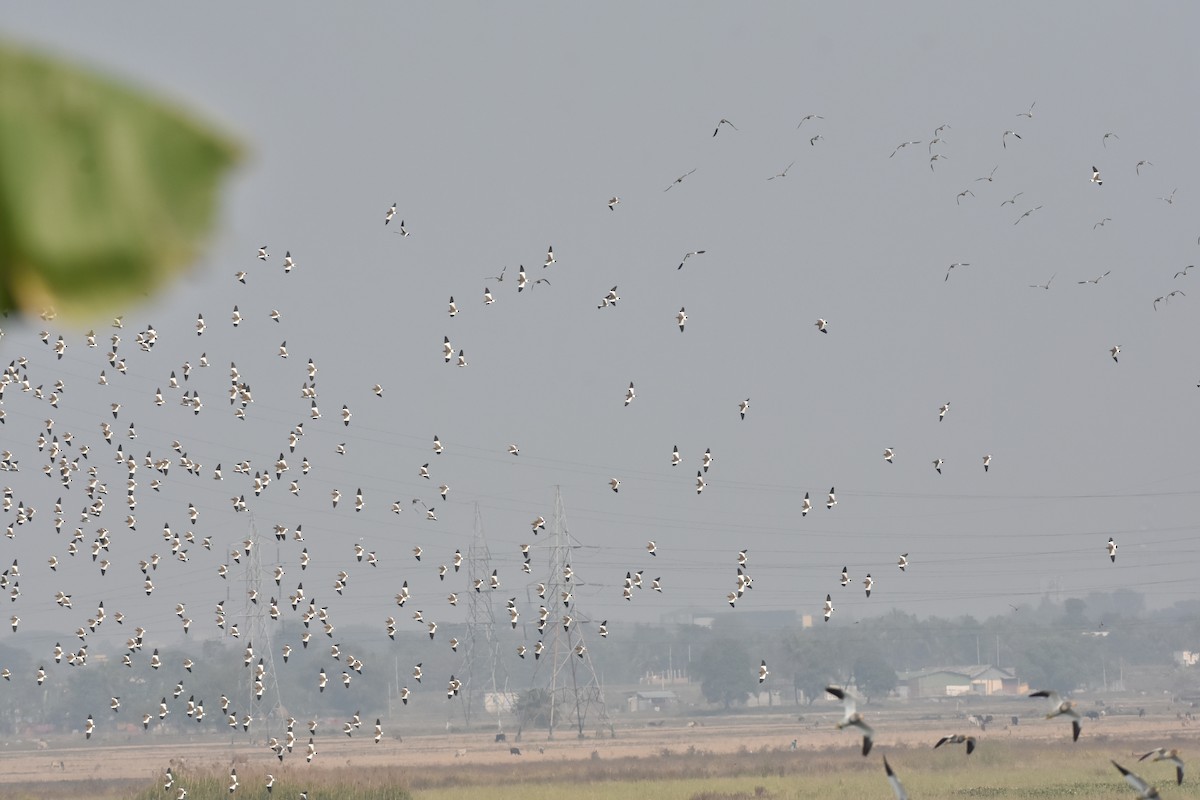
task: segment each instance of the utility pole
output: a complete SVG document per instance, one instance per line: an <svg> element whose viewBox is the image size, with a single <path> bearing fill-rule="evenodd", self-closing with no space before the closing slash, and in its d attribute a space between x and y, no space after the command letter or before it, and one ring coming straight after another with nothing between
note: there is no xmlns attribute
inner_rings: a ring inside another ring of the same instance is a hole
<svg viewBox="0 0 1200 800"><path fill-rule="evenodd" d="M268 609L269 604L262 596L263 577L261 555L261 542L253 513L249 511L249 536L239 546L243 549L245 593L241 617L245 626L245 646L253 648L253 658L245 668L247 672L245 713L253 718L252 729L259 732L266 726L265 737L272 734L271 726L281 724L282 706L273 656L274 652ZM256 677L260 664L262 668L261 678ZM261 690L257 684L261 680Z"/></svg>
<svg viewBox="0 0 1200 800"><path fill-rule="evenodd" d="M549 575L545 583L546 588L547 630L542 631L545 653L538 662L531 679L531 686L538 687L541 681L548 681L548 739L553 739L556 728L567 726L575 729L577 737L582 739L589 716L595 721L598 733L606 729L611 737L615 735L605 704L601 682L598 677L585 642L584 623L590 621L578 606L573 597L574 590L582 584L575 575L571 563L571 554L578 544L567 530L561 487L556 487L556 491L549 554ZM527 722L531 708L522 712L517 735L518 741Z"/></svg>
<svg viewBox="0 0 1200 800"><path fill-rule="evenodd" d="M500 647L490 589L468 592L469 603L463 685L460 692L465 725L469 728L476 703L486 704L485 693L491 693L496 702L497 730L502 730L503 700L508 690L508 676L500 657ZM475 503L474 535L467 556L469 582L474 586L481 580L485 587L490 583L492 569L489 550L483 528L479 504Z"/></svg>

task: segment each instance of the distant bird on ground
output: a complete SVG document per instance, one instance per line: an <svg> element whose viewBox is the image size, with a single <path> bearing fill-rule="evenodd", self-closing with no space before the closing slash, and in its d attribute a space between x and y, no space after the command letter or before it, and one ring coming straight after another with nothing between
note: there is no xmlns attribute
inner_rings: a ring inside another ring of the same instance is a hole
<svg viewBox="0 0 1200 800"><path fill-rule="evenodd" d="M858 728L863 733L862 752L863 757L868 755L873 743L873 729L865 723L861 713L856 710L856 700L838 687L827 686L826 691L838 699L843 703L844 716L835 726L840 730L850 727Z"/></svg>
<svg viewBox="0 0 1200 800"><path fill-rule="evenodd" d="M1152 762L1163 761L1167 761L1174 764L1176 768L1177 785L1181 785L1184 777L1184 764L1179 754L1179 751L1175 749L1168 749L1160 747L1145 754L1139 757L1138 761L1140 762L1150 758Z"/></svg>
<svg viewBox="0 0 1200 800"><path fill-rule="evenodd" d="M966 744L966 754L970 755L976 747L976 738L973 736L969 736L961 734L955 734L942 737L934 746L934 750L945 744Z"/></svg>
<svg viewBox="0 0 1200 800"><path fill-rule="evenodd" d="M1156 788L1152 786L1139 776L1123 767L1114 760L1110 760L1114 766L1122 775L1126 781L1134 790L1139 792L1138 796L1138 800L1160 800L1160 796Z"/></svg>
<svg viewBox="0 0 1200 800"><path fill-rule="evenodd" d="M722 117L717 125L712 136L715 137L720 130L720 125L727 125L733 129L737 130L736 126L728 120Z"/></svg>
<svg viewBox="0 0 1200 800"><path fill-rule="evenodd" d="M1111 536L1108 540L1106 547L1107 552L1112 562L1115 563L1118 546Z"/></svg>
<svg viewBox="0 0 1200 800"><path fill-rule="evenodd" d="M908 800L908 796L899 779L895 774L887 760L885 755L883 759L884 762L886 775L894 793L896 800Z"/></svg>
<svg viewBox="0 0 1200 800"><path fill-rule="evenodd" d="M1065 716L1071 719L1073 741L1077 741L1081 730L1081 719L1073 701L1062 699L1057 692L1048 690L1041 690L1028 695L1032 698L1040 697L1048 700L1050 709L1044 718L1051 719L1057 716Z"/></svg>

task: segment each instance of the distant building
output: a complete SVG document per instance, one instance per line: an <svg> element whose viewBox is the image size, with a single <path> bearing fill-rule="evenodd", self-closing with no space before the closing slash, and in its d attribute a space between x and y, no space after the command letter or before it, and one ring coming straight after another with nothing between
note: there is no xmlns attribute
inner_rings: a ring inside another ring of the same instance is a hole
<svg viewBox="0 0 1200 800"><path fill-rule="evenodd" d="M963 666L942 666L901 673L897 675L902 694L910 698L949 697L968 695L1015 695L1021 693L1022 689L1013 670L987 665L967 665Z"/></svg>
<svg viewBox="0 0 1200 800"><path fill-rule="evenodd" d="M629 712L649 711L658 712L677 706L679 701L674 691L639 691L630 695L627 700Z"/></svg>
<svg viewBox="0 0 1200 800"><path fill-rule="evenodd" d="M1176 666L1185 667L1192 667L1200 663L1200 652L1196 651L1184 650L1182 651L1173 651L1173 659Z"/></svg>

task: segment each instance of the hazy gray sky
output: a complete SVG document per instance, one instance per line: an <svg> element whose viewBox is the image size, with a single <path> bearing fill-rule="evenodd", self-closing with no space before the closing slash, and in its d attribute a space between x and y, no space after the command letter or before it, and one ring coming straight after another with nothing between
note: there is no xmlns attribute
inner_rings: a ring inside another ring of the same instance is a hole
<svg viewBox="0 0 1200 800"><path fill-rule="evenodd" d="M217 236L193 275L124 317L125 377L105 364L108 317L94 321L102 346L90 351L76 328L61 363L38 338L41 320L4 324L3 361L26 355L32 384L68 383L58 411L9 387L1 436L23 469L0 477L39 516L0 544L0 563L21 558L24 594L9 606L35 626L77 627L101 599L153 631L177 633L174 602L191 603L195 634L214 634L208 609L227 592L215 571L248 528L228 498L245 493L261 530L303 524L313 564L304 576L342 621L408 620L390 600L404 579L438 621L462 621L466 609L447 606L435 567L470 545L477 501L505 597L525 594L517 544L532 541L529 520L552 512L555 484L563 487L582 609L595 618L652 620L680 608L719 611L734 584L736 551L748 547L755 588L738 607L819 614L826 592L835 593L835 623L896 608L921 614L997 613L1057 587L1069 595L1122 587L1145 592L1152 607L1195 595L1196 446L1200 273L1172 276L1199 258L1194 35L1200 15L1194 6L1057 3L870 5L684 3L599 5L301 4L26 4L4 22L7 39L44 46L175 98L242 138L252 155L228 186ZM87 444L110 489L104 517L83 524L87 543L101 524L113 531L112 568L104 580L88 556L64 556L84 499L84 475L68 491L44 477L34 441L46 416ZM166 457L175 438L205 467L197 479L175 466L157 495L140 469L136 532L127 532L115 447ZM137 560L168 551L159 530L186 528L189 501L218 547L160 567L152 607L142 594ZM256 499L234 463L268 469L298 422L307 431L286 475ZM199 417L180 407L167 376L206 353L211 365L188 381L206 404ZM245 422L226 403L230 360L255 392ZM625 572L661 576L664 591L620 598ZM300 395L308 358L318 365L319 422ZM300 545L289 542L263 559L284 564L293 588ZM123 403L112 447L98 434L111 402ZM152 353L138 352L133 335L153 323L160 337ZM442 362L443 336L467 354L467 369ZM516 293L518 265L552 283ZM716 459L699 497L694 476L706 447ZM354 541L379 554L381 569L353 563ZM339 568L353 575L344 598L330 591ZM67 523L56 537L51 507L61 494ZM57 590L74 590L74 612L52 606ZM412 510L414 496L437 508L436 523ZM1154 309L1151 301L1175 288L1188 292ZM868 571L877 579L869 601L858 583ZM1115 566L1104 552L1109 535L1121 546ZM614 284L621 302L595 308ZM690 318L682 335L673 320L682 305ZM843 564L856 583L837 587ZM707 250L676 270L685 251ZM806 490L815 510L799 516ZM540 266L551 243L558 262Z"/></svg>

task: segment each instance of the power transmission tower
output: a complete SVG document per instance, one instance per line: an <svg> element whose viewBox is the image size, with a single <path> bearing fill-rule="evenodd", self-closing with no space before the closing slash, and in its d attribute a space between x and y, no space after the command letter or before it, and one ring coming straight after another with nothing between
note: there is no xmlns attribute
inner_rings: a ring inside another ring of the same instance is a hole
<svg viewBox="0 0 1200 800"><path fill-rule="evenodd" d="M548 636L543 657L538 660L530 683L537 688L539 680L548 682L546 691L548 723L548 739L553 739L556 728L563 727L575 728L577 738L585 738L585 726L591 721L595 723L597 732L615 735L605 704L602 687L585 642L583 622L587 619L573 599L575 587L582 585L575 576L571 564L571 551L579 546L567 530L561 487L556 487L556 492L549 552L549 576L545 582ZM521 715L517 738L536 709L525 704Z"/></svg>
<svg viewBox="0 0 1200 800"><path fill-rule="evenodd" d="M282 725L282 706L273 656L274 649L269 617L269 603L262 597L263 575L261 556L261 542L253 512L249 512L249 536L242 546L245 551L245 593L241 617L245 627L243 634L247 647L253 647L253 656L246 668L246 704L242 713L252 716L251 731L262 732L266 726L265 736L273 735L272 726ZM257 676L260 663L262 668L261 678ZM258 738L257 733L251 733L252 738Z"/></svg>
<svg viewBox="0 0 1200 800"><path fill-rule="evenodd" d="M491 692L496 704L498 730L502 730L501 713L505 710L503 699L507 694L508 676L500 657L500 648L490 590L468 592L469 603L463 685L460 693L465 725L469 728L476 703L483 702L486 708L484 693ZM468 578L472 586L489 585L492 571L490 553L484 533L479 506L476 502L473 540L468 550Z"/></svg>

